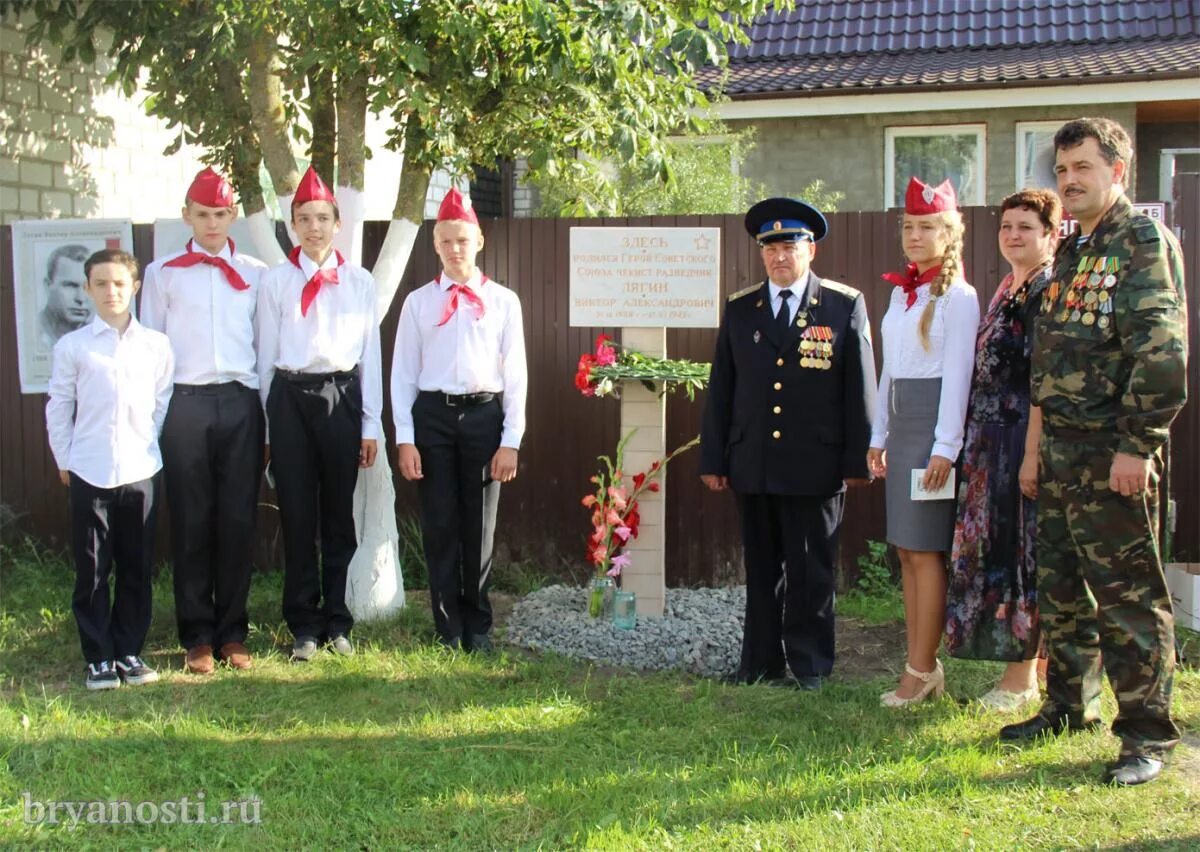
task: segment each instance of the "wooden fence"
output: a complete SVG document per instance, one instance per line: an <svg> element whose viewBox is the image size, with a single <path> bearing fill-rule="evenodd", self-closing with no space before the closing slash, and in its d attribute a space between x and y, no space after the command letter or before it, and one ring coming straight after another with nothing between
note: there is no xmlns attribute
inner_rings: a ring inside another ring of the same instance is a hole
<svg viewBox="0 0 1200 852"><path fill-rule="evenodd" d="M530 374L527 429L518 479L503 489L498 546L509 558L528 559L558 570L565 564L582 569L587 517L579 502L596 467L595 456L612 451L618 437L619 403L583 398L571 383L578 355L589 348L597 332L614 330L568 326L569 230L573 225L712 226L721 228L722 288L730 293L763 276L757 250L745 233L740 216L680 216L591 220L507 219L484 222L486 241L480 265L492 277L517 290L523 305ZM0 231L0 491L0 501L16 513L18 526L50 544L61 546L68 534L66 490L60 486L44 434L44 395L20 395L17 373L10 228ZM667 506L667 580L670 585L715 585L741 576L739 533L733 497L708 493L697 479L698 453L688 453L672 464ZM813 268L822 275L863 289L876 336L891 291L879 273L900 267L898 212L832 214L829 235L819 245ZM1178 505L1175 553L1179 561L1200 562L1200 417L1193 399L1173 429L1171 488ZM1006 269L997 247L997 214L995 208L966 208L966 272L986 305ZM869 539L883 539L883 490L881 484L849 494L842 538L842 581L849 582ZM395 302L383 323L384 363L388 366L400 307L405 295L438 271L427 225L422 230ZM1194 275L1200 244L1200 178L1180 178L1176 220L1182 227L1187 269ZM697 433L704 399L701 393L694 403L677 394L667 404L668 447L676 446ZM715 329L670 330L667 350L674 357L711 360ZM364 235L364 260L368 268L375 261L387 223L367 223ZM143 263L151 261L152 226L134 227L135 252ZM415 512L416 488L396 476L399 513ZM1189 314L1193 322L1192 354L1196 351L1197 286L1189 290ZM262 538L272 537L276 526L271 509L262 510ZM394 468L396 455L391 440L390 400L385 400L389 456ZM1189 366L1190 388L1200 388L1197 358Z"/></svg>

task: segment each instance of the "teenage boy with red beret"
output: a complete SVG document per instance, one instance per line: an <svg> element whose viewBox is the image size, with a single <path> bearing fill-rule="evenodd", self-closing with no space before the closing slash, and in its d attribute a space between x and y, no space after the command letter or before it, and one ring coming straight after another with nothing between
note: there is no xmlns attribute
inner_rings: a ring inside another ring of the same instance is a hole
<svg viewBox="0 0 1200 852"><path fill-rule="evenodd" d="M440 642L451 649L490 652L492 615L487 593L500 484L516 477L518 449L524 432L527 377L521 309L517 293L487 278L474 264L484 240L474 211L456 188L451 190L441 205L432 238L444 270L437 278L410 294L403 303L390 380L401 475L418 483L422 529L434 620Z"/></svg>
<svg viewBox="0 0 1200 852"><path fill-rule="evenodd" d="M173 571L178 636L186 652L185 669L201 676L214 672L214 656L235 669L249 669L253 662L245 644L248 630L247 598L249 592L259 484L263 458L264 424L258 393L254 328L259 280L267 265L238 251L228 234L238 214L231 185L209 167L197 175L187 193L182 215L194 234L183 250L152 262L146 269L140 312L145 325L168 335L176 361L175 385L161 440L171 524Z"/></svg>
<svg viewBox="0 0 1200 852"><path fill-rule="evenodd" d="M352 504L359 469L373 465L381 433L382 388L375 281L367 270L346 261L331 245L341 225L335 196L310 166L302 179L291 206L292 226L300 242L285 261L264 273L259 293L258 312L260 392L267 416L270 463L278 496L285 551L283 613L294 638L292 657L297 663L311 660L323 640L339 656L355 653L349 637L354 622L345 599L348 566L358 546Z"/></svg>

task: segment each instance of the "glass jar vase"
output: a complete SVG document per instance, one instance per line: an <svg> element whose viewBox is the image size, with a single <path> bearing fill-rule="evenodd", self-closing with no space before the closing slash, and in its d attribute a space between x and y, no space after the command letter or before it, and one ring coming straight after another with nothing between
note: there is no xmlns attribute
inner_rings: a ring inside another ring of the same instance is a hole
<svg viewBox="0 0 1200 852"><path fill-rule="evenodd" d="M598 576L591 579L588 590L588 614L594 618L610 618L612 614L613 601L615 589L615 583L612 577L604 576Z"/></svg>

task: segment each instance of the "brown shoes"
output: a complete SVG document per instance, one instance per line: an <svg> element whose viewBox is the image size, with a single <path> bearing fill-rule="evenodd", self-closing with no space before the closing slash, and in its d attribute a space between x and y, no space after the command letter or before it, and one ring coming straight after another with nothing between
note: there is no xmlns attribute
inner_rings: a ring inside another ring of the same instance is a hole
<svg viewBox="0 0 1200 852"><path fill-rule="evenodd" d="M194 674L205 675L213 673L215 666L212 647L208 645L198 645L188 650L185 663L187 671Z"/></svg>
<svg viewBox="0 0 1200 852"><path fill-rule="evenodd" d="M245 645L239 642L230 642L221 646L219 653L221 659L234 669L245 670L252 668L252 660L250 652Z"/></svg>

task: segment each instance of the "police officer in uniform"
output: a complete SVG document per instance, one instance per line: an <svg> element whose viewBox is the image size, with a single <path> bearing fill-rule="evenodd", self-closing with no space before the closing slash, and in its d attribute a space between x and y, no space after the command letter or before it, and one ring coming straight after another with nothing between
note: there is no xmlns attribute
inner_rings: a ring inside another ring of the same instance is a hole
<svg viewBox="0 0 1200 852"><path fill-rule="evenodd" d="M1187 326L1182 255L1173 234L1153 219L1135 213L1124 193L1133 152L1128 134L1112 120L1084 118L1064 125L1055 136L1057 183L1064 208L1080 222L1079 236L1062 241L1036 326L1032 364L1032 399L1042 410L1044 429L1039 449L1038 529L1038 587L1042 629L1048 649L1047 699L1036 717L1002 729L1001 738L1015 740L1098 727L1102 662L1117 698L1118 712L1112 731L1123 741L1118 761L1107 767L1106 780L1125 786L1153 781L1181 735L1170 714L1174 654L1173 617L1157 545L1159 476L1169 427L1186 400Z"/></svg>
<svg viewBox="0 0 1200 852"><path fill-rule="evenodd" d="M701 477L708 489L735 492L741 518L747 593L741 662L730 681L818 689L834 663L834 575L846 486L868 483L867 458L876 375L863 294L848 286L820 278L809 269L816 245L828 229L821 212L798 200L772 197L753 206L744 218L748 233L757 241L768 279L730 296L718 334L701 434Z"/></svg>

